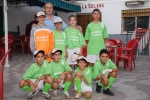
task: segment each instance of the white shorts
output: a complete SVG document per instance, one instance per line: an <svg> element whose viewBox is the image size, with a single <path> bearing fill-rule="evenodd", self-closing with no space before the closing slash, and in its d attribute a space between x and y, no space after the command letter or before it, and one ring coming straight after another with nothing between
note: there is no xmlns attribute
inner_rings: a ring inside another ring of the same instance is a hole
<svg viewBox="0 0 150 100"><path fill-rule="evenodd" d="M96 63L99 59L100 61L99 55L87 55L87 57L86 57L88 62L92 63Z"/></svg>
<svg viewBox="0 0 150 100"><path fill-rule="evenodd" d="M44 85L43 84L44 80L40 80L38 84L37 90L38 89L43 89ZM33 83L38 79L30 79Z"/></svg>
<svg viewBox="0 0 150 100"><path fill-rule="evenodd" d="M77 61L74 61L73 63L72 58L72 56L74 53L79 54L80 52L80 48L78 47L73 48L75 49L67 49L68 55L67 62L70 66L71 65L77 64Z"/></svg>
<svg viewBox="0 0 150 100"><path fill-rule="evenodd" d="M92 93L92 87L85 84L84 81L82 81L81 86L81 92L85 93L86 92L88 91ZM77 88L75 84L74 89L75 90L77 91Z"/></svg>

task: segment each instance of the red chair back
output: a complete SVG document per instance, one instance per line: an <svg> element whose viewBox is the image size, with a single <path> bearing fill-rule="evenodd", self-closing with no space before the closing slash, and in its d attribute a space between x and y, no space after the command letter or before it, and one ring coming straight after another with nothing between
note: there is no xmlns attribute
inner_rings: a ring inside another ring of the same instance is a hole
<svg viewBox="0 0 150 100"><path fill-rule="evenodd" d="M12 48L11 47L15 40L14 36L12 34L8 34L8 48ZM2 38L2 42L5 46L5 36L3 36Z"/></svg>
<svg viewBox="0 0 150 100"><path fill-rule="evenodd" d="M111 46L115 45L113 41L112 43L112 41L108 39L108 40L105 41L105 45L107 46Z"/></svg>
<svg viewBox="0 0 150 100"><path fill-rule="evenodd" d="M118 38L114 38L113 40L114 40L118 43L119 47L123 47L123 41L122 40Z"/></svg>
<svg viewBox="0 0 150 100"><path fill-rule="evenodd" d="M127 48L134 48L135 45L137 48L138 44L138 40L137 39L133 39L129 41L126 45Z"/></svg>

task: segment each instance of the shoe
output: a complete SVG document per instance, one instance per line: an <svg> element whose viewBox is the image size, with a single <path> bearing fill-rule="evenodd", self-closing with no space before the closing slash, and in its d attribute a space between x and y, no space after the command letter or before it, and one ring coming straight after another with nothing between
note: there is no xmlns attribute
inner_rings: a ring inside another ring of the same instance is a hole
<svg viewBox="0 0 150 100"><path fill-rule="evenodd" d="M79 99L82 95L81 92L77 92L75 95L75 99Z"/></svg>
<svg viewBox="0 0 150 100"><path fill-rule="evenodd" d="M112 92L108 89L107 90L103 90L103 94L108 94L106 95L114 96L114 93Z"/></svg>
<svg viewBox="0 0 150 100"><path fill-rule="evenodd" d="M48 91L51 92L53 91L52 88Z"/></svg>
<svg viewBox="0 0 150 100"><path fill-rule="evenodd" d="M53 90L52 93L53 91L53 96L58 96L57 90Z"/></svg>
<svg viewBox="0 0 150 100"><path fill-rule="evenodd" d="M64 91L64 94L65 98L70 99L71 98L67 90L65 93Z"/></svg>
<svg viewBox="0 0 150 100"><path fill-rule="evenodd" d="M101 93L101 86L98 85L98 82L96 85L96 91L97 93Z"/></svg>
<svg viewBox="0 0 150 100"><path fill-rule="evenodd" d="M26 99L31 99L37 94L36 90L35 92L29 92L28 94L28 98Z"/></svg>
<svg viewBox="0 0 150 100"><path fill-rule="evenodd" d="M42 95L45 99L50 99L50 94L49 96L48 92L43 92Z"/></svg>

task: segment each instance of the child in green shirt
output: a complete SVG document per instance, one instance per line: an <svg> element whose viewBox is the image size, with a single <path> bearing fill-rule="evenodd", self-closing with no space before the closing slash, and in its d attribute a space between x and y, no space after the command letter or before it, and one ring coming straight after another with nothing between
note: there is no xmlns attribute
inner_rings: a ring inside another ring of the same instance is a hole
<svg viewBox="0 0 150 100"><path fill-rule="evenodd" d="M100 60L99 60L94 64L93 77L94 80L98 80L99 81L99 85L98 90L99 88L99 93L101 93L101 86L105 87L104 88L103 93L106 94L113 96L114 96L114 93L109 90L112 85L114 82L116 78L117 72L118 70L115 64L109 59L108 52L106 49L102 49L100 52L100 55L99 53Z"/></svg>
<svg viewBox="0 0 150 100"><path fill-rule="evenodd" d="M54 24L56 28L57 29L53 30L54 36L54 42L55 40L54 44L54 48L60 48L58 49L62 50L62 59L65 60L66 60L67 55L65 54L67 54L66 41L66 36L64 35L67 35L63 32L62 28L62 24L63 20L61 18L57 18L54 20Z"/></svg>
<svg viewBox="0 0 150 100"><path fill-rule="evenodd" d="M76 17L73 15L72 14L69 18L69 22L70 26L67 27L64 31L66 34L67 48L68 55L67 62L69 65L73 65L77 64L76 59L74 59L74 57L76 58L78 57L74 56L74 54L78 55L82 55L82 46L84 46L86 44L82 33L77 29L77 24L76 26L77 22Z"/></svg>
<svg viewBox="0 0 150 100"><path fill-rule="evenodd" d="M43 89L42 96L47 99L51 98L50 97L49 93L48 95L48 90L50 89L52 85L52 81L53 81L51 77L49 76L50 72L49 71L50 69L49 64L47 60L44 60L45 56L43 55L45 55L43 50L38 50L34 51L34 55L33 53L36 62L31 65L24 74L23 77L23 78L20 82L19 84L20 88L21 88L26 91L29 92L28 97L28 99L32 99L35 96L39 89ZM43 85L44 83L44 87Z"/></svg>
<svg viewBox="0 0 150 100"><path fill-rule="evenodd" d="M57 48L55 48L54 50L53 48L52 55L53 60L50 64L50 65L52 73L51 75L53 79L53 86L52 84L53 90L53 95L56 96L57 96L57 90L59 86L62 87L63 87L64 84L64 89L63 93L64 91L64 96L68 99L70 99L71 98L68 92L68 90L71 84L72 69L71 68L67 63L65 60L61 59L62 55L62 50L61 50Z"/></svg>
<svg viewBox="0 0 150 100"><path fill-rule="evenodd" d="M77 65L80 67L76 69L74 75L74 80L73 80L75 84L75 90L78 92L75 94L75 98L78 99L82 96L81 92L82 93L84 94L86 99L89 100L91 98L92 94L92 73L90 69L86 67L87 63L86 58L83 56L79 56L77 60Z"/></svg>

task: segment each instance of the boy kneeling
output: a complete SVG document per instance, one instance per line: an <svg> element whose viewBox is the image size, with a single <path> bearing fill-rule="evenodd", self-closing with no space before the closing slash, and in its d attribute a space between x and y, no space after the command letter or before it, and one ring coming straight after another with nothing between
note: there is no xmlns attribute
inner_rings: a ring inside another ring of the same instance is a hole
<svg viewBox="0 0 150 100"><path fill-rule="evenodd" d="M52 79L49 75L50 67L49 68L49 63L45 60L44 59L45 56L43 55L45 55L43 50L36 50L34 53L34 57L36 62L31 65L27 70L23 76L23 80L21 80L19 84L20 88L21 88L26 91L29 92L28 95L28 99L32 99L35 96L39 89L43 89L42 96L47 99L51 98L50 97L49 93L48 95L48 90L51 88L53 80Z"/></svg>
<svg viewBox="0 0 150 100"><path fill-rule="evenodd" d="M77 60L77 65L80 67L75 70L74 78L75 86L75 90L78 92L75 94L75 98L78 99L82 96L81 92L82 93L84 94L86 99L89 100L91 98L92 94L92 73L90 69L88 68L86 68L87 62L85 57L81 56L79 56Z"/></svg>
<svg viewBox="0 0 150 100"><path fill-rule="evenodd" d="M56 96L57 96L57 89L60 87L64 87L64 96L68 99L70 99L71 98L68 92L68 90L71 84L72 70L70 66L68 65L66 61L61 59L62 55L62 51L60 49L56 48L54 50L53 48L52 55L53 60L50 64L50 65L52 73L51 75L53 79L53 86L52 84L53 90L53 95Z"/></svg>
<svg viewBox="0 0 150 100"><path fill-rule="evenodd" d="M100 52L99 56L100 58L100 60L95 63L94 68L93 75L93 79L97 80L99 81L99 85L98 88L100 91L101 93L101 87L103 86L104 88L103 93L106 94L113 96L114 96L114 93L109 90L111 86L114 82L116 78L117 72L118 70L115 64L109 59L108 55L108 51L106 49L102 49Z"/></svg>

